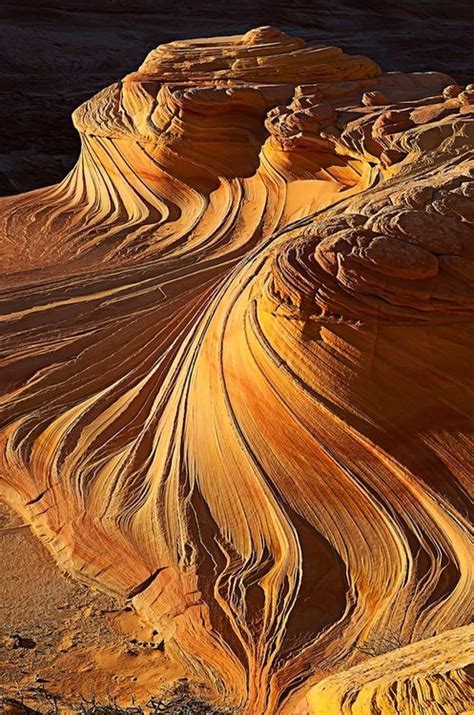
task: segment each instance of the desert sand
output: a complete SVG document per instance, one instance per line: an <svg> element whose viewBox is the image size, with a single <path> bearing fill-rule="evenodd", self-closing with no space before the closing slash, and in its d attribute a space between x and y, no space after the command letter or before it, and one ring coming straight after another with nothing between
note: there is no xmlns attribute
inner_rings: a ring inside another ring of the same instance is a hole
<svg viewBox="0 0 474 715"><path fill-rule="evenodd" d="M242 34L159 44L138 68L82 104L72 116L82 144L77 164L61 183L0 200L1 391L0 495L41 541L62 571L105 595L164 648L147 667L168 682L184 676L206 688L211 701L249 715L284 713L458 714L474 708L468 670L472 659L472 546L468 510L472 471L474 302L473 125L474 89L441 72L385 72L373 59L262 26Z"/></svg>

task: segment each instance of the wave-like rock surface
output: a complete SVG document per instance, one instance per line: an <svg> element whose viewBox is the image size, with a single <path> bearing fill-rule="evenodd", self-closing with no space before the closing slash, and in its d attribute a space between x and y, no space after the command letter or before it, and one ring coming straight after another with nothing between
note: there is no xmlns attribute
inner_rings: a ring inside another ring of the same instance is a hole
<svg viewBox="0 0 474 715"><path fill-rule="evenodd" d="M112 593L128 596L139 613L163 634L168 652L183 662L191 678L210 684L217 699L253 715L298 711L304 697L310 712L421 713L429 693L436 712L442 712L450 692L467 711L470 697L465 676L470 649L457 644L470 615L472 554L467 508L472 469L474 305L473 165L472 156L474 86L460 87L447 74L384 74L371 59L305 43L266 26L239 36L176 42L152 50L139 70L101 92L73 113L83 146L76 168L58 185L2 200L0 211L2 374L1 489L5 499L19 510L67 571ZM407 666L404 646L422 662L428 638L434 667ZM389 672L378 659L359 661L394 649ZM344 670L358 668L357 688Z"/></svg>
<svg viewBox="0 0 474 715"><path fill-rule="evenodd" d="M336 713L343 715L365 715L369 713L424 715L428 713L442 713L446 715L468 715L473 711L465 709L473 701L472 670L468 664L473 660L470 645L474 633L472 626L466 626L400 649L387 655L380 655L363 664L323 680L309 693L309 700L317 715L332 715ZM451 654L447 660L446 652Z"/></svg>

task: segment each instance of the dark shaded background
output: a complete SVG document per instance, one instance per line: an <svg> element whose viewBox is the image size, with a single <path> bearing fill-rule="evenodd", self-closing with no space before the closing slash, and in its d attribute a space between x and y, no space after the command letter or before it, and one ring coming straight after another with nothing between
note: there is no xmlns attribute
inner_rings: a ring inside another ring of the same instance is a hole
<svg viewBox="0 0 474 715"><path fill-rule="evenodd" d="M474 0L270 0L219 0L215 2L146 0L0 0L0 194L15 193L58 182L73 165L79 152L79 141L70 119L72 110L98 90L137 68L149 50L161 43L180 38L240 33L256 26L270 24L320 42L339 45L346 51L369 55L386 70L437 70L446 72L462 83L472 82Z"/></svg>

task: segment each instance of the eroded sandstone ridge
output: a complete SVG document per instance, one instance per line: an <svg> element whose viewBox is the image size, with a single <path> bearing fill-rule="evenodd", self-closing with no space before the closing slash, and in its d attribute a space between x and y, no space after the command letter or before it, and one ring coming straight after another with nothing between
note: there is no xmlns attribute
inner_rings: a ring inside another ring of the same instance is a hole
<svg viewBox="0 0 474 715"><path fill-rule="evenodd" d="M473 703L467 680L472 555L466 504L472 467L474 306L473 163L472 156L474 86L460 87L446 74L384 74L371 59L317 46L264 26L240 36L176 42L152 50L139 70L99 93L73 114L83 147L76 167L59 185L3 200L0 209L2 371L1 494L35 527L63 569L113 594L129 597L135 609L164 635L167 651L181 661L192 679L210 684L218 702L235 705L251 715L301 711L337 713L458 713Z"/></svg>

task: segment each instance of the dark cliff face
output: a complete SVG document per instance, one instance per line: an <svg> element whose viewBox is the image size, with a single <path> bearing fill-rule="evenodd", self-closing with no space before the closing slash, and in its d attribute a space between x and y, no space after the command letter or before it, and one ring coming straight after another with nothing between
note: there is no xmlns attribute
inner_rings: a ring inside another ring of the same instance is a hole
<svg viewBox="0 0 474 715"><path fill-rule="evenodd" d="M244 0L219 3L199 0L176 2L161 0L136 0L133 4L119 0L3 0L0 11L0 195L26 191L59 181L74 164L79 150L78 139L70 118L72 111L88 97L136 67L147 52L160 43L182 38L239 33L256 26L271 24L324 44L335 44L350 52L360 52L374 59L386 70L417 71L437 70L450 74L459 82L472 82L472 39L469 28L474 12L471 0L356 0Z"/></svg>

